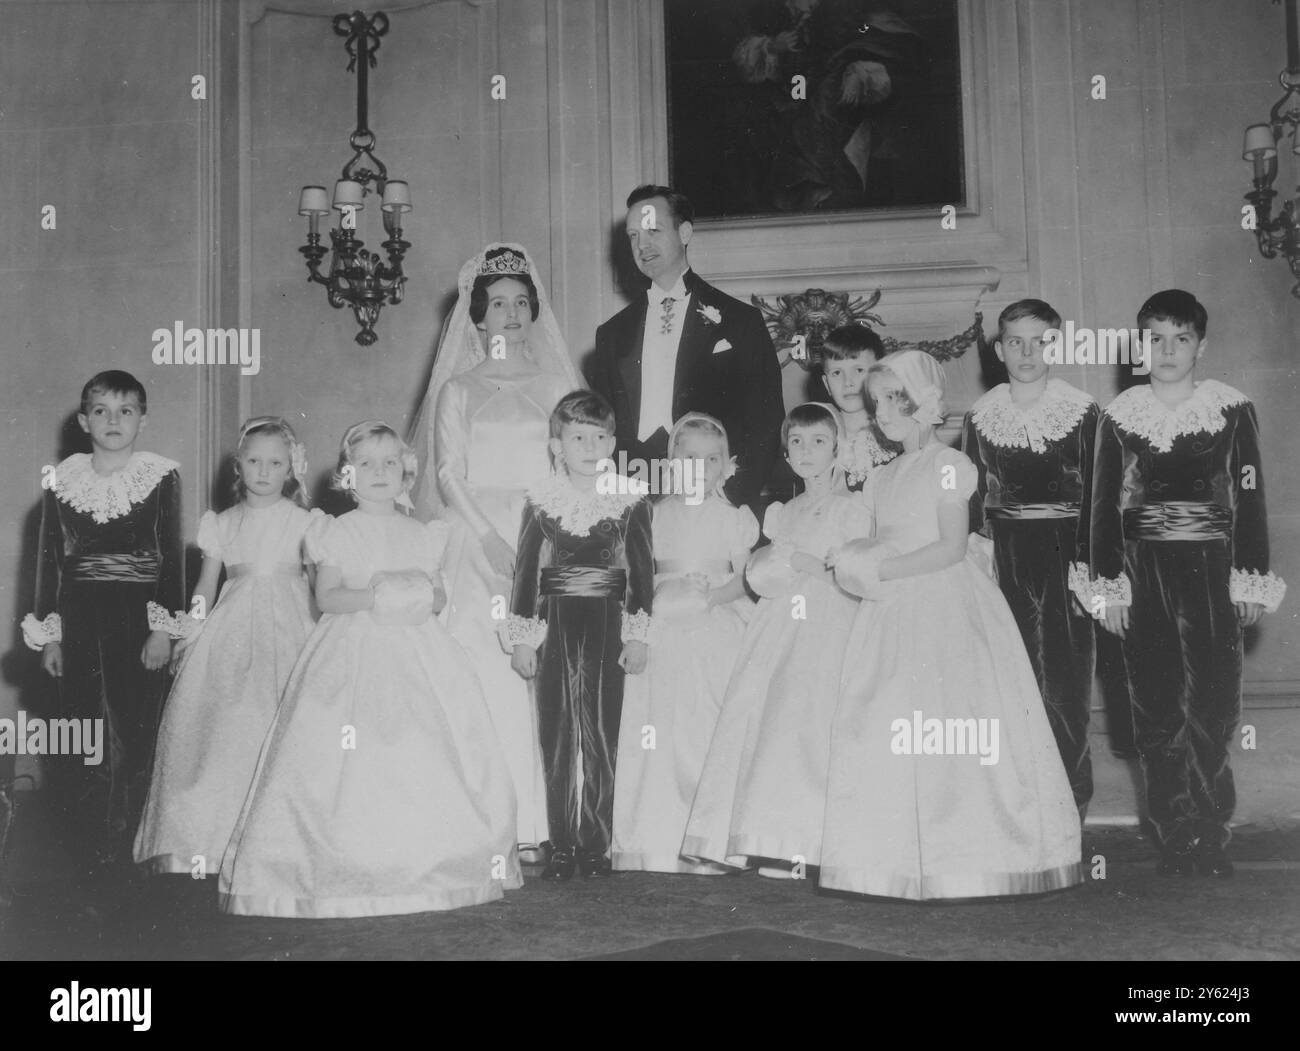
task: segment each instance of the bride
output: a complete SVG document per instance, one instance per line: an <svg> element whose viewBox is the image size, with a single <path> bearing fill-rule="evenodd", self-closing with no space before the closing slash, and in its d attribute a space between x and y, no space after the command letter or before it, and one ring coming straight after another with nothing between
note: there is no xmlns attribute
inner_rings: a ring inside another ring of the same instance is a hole
<svg viewBox="0 0 1300 1051"><path fill-rule="evenodd" d="M528 683L515 674L495 632L508 612L517 539L527 488L549 474L547 421L561 396L582 386L530 256L519 244L493 243L468 261L460 270L457 303L443 331L429 385L410 439L422 465L415 493L416 511L423 521L437 516L452 524L452 536L444 562L449 579L448 628L474 661L511 773L518 805L518 838L521 862L544 861L538 848L548 837L535 708Z"/></svg>

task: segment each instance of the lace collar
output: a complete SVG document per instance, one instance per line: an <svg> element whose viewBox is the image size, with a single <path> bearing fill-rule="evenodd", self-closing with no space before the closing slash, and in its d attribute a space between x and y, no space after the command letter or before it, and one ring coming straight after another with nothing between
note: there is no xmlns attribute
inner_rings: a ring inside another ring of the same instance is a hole
<svg viewBox="0 0 1300 1051"><path fill-rule="evenodd" d="M846 480L851 486L865 480L875 468L888 462L895 457L895 453L882 447L877 441L870 425L856 432L842 445L838 462L845 472Z"/></svg>
<svg viewBox="0 0 1300 1051"><path fill-rule="evenodd" d="M645 485L637 480L614 476L616 488L630 490L626 492L579 491L565 477L555 476L528 490L528 500L562 525L566 532L576 536L587 536L594 525L603 520L620 518L625 510L643 499ZM611 488L607 482L602 482L602 488Z"/></svg>
<svg viewBox="0 0 1300 1051"><path fill-rule="evenodd" d="M1193 394L1175 408L1169 408L1155 398L1149 385L1131 388L1117 395L1105 412L1124 430L1146 439L1157 452L1170 452L1177 437L1201 433L1216 434L1226 425L1226 409L1250 401L1243 393L1216 380L1204 380L1197 383Z"/></svg>
<svg viewBox="0 0 1300 1051"><path fill-rule="evenodd" d="M143 502L167 473L179 469L179 463L154 453L134 452L125 467L108 475L100 475L93 470L91 453L78 453L70 456L57 466L54 492L57 497L79 512L89 513L96 522L102 524L130 513L132 506Z"/></svg>
<svg viewBox="0 0 1300 1051"><path fill-rule="evenodd" d="M972 422L982 436L994 445L1007 448L1028 448L1039 454L1046 452L1047 443L1060 440L1071 434L1094 401L1092 396L1059 379L1052 378L1036 403L1025 412L1011 401L1009 383L1000 384L978 399L972 409Z"/></svg>

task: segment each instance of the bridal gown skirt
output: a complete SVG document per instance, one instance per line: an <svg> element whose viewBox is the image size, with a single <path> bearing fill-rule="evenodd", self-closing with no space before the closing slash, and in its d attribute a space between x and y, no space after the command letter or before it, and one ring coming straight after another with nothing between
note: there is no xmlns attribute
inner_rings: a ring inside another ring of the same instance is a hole
<svg viewBox="0 0 1300 1051"><path fill-rule="evenodd" d="M821 887L905 899L959 898L1027 894L1054 890L1082 882L1079 817L1017 624L995 583L968 558L940 572L888 583L881 598L862 601L847 646L839 705L834 718L820 880ZM944 725L943 743L924 729L931 718Z"/></svg>
<svg viewBox="0 0 1300 1051"><path fill-rule="evenodd" d="M504 651L496 633L501 620L494 619L494 609L507 611L512 582L493 573L479 539L451 509L444 516L452 528L444 563L449 584L448 630L463 647L477 674L510 774L517 801L516 841L520 844L540 844L549 839L545 787L538 734L537 707L531 683L521 678L511 667L511 656ZM523 494L497 490L479 492L480 502L499 512L493 518L513 521L513 530L500 534L513 546L516 542L524 501Z"/></svg>
<svg viewBox="0 0 1300 1051"><path fill-rule="evenodd" d="M380 624L370 612L323 616L305 647L268 738L253 787L222 864L219 899L225 912L286 917L350 917L450 909L491 901L521 883L515 844L515 810L510 778L474 671L462 649L433 618L416 625Z"/></svg>

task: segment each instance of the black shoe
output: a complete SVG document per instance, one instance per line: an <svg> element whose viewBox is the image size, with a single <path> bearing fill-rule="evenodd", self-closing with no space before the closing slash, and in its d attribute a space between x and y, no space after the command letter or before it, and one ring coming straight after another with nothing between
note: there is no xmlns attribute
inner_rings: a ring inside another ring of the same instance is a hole
<svg viewBox="0 0 1300 1051"><path fill-rule="evenodd" d="M573 877L575 869L575 859L574 854L571 850L564 848L556 848L552 851L550 859L541 875L541 880L558 880L567 881Z"/></svg>
<svg viewBox="0 0 1300 1051"><path fill-rule="evenodd" d="M606 878L612 876L612 865L609 859L602 853L591 851L584 851L579 854L578 862L583 878Z"/></svg>
<svg viewBox="0 0 1300 1051"><path fill-rule="evenodd" d="M1227 856L1223 845L1216 842L1212 843L1202 840L1198 845L1195 855L1196 868L1200 875L1227 878L1232 876L1234 872L1234 866Z"/></svg>
<svg viewBox="0 0 1300 1051"><path fill-rule="evenodd" d="M1161 876L1189 876L1195 873L1196 865L1193 849L1196 844L1179 844L1168 846L1162 850L1161 856L1156 868L1157 874Z"/></svg>

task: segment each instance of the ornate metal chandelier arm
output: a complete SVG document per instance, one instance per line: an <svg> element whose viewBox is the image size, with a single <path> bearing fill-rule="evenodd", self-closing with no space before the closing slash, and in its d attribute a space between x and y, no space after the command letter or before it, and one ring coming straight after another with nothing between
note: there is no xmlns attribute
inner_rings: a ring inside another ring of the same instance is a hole
<svg viewBox="0 0 1300 1051"><path fill-rule="evenodd" d="M377 65L376 53L390 23L381 11L368 18L360 11L335 16L332 21L333 32L345 38L345 48L349 56L348 71L357 75L357 121L349 140L354 155L342 168L342 177L335 188L332 208L324 186L304 186L298 211L309 218L308 243L298 248L307 263L309 282L326 286L328 303L334 308L351 307L360 329L355 341L368 347L378 340L374 330L383 305L401 303L406 279L401 264L411 244L402 238L401 213L411 209L409 189L404 180L390 180L386 167L373 152L377 139L368 125L368 72ZM382 195L381 212L387 240L383 242L384 256L368 250L353 231L365 194ZM339 228L330 229L331 250L322 246L318 225L334 209L344 216ZM325 255L332 255L327 274L322 274Z"/></svg>

